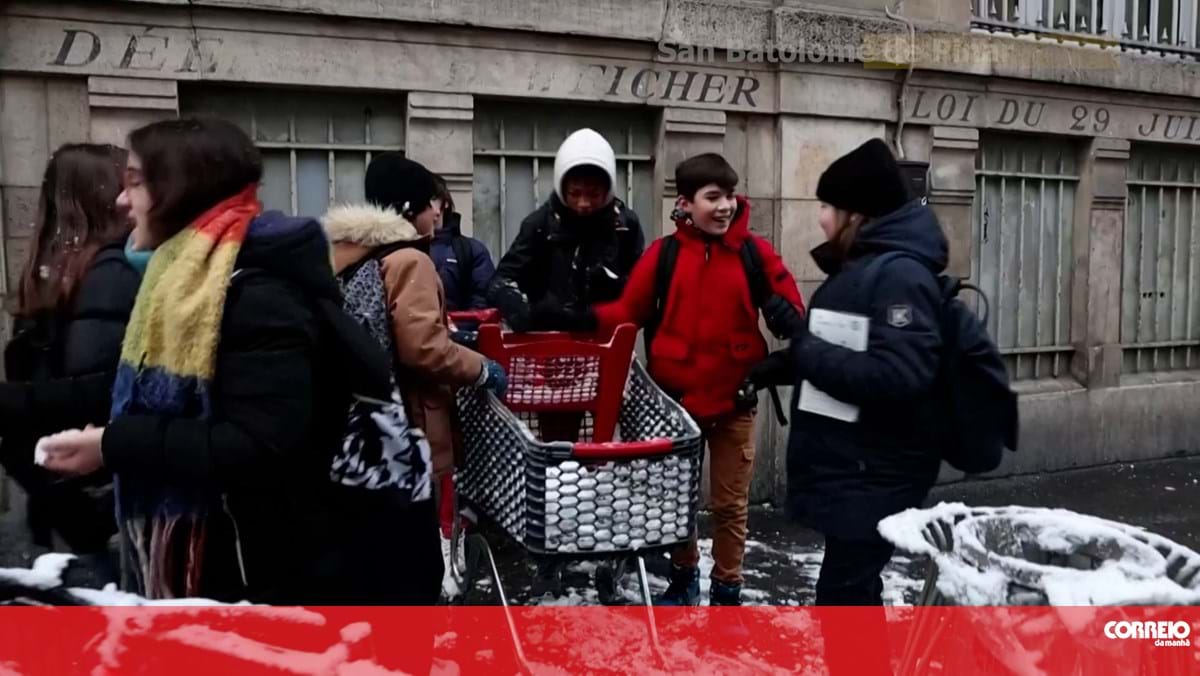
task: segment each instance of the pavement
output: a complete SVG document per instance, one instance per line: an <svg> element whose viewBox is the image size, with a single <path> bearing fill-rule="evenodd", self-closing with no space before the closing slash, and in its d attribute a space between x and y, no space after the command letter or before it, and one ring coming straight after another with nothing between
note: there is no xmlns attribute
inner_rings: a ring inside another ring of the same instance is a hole
<svg viewBox="0 0 1200 676"><path fill-rule="evenodd" d="M946 501L981 506L1017 505L1062 508L1140 526L1200 551L1200 455L1001 479L969 481L935 487L928 504ZM763 505L751 509L745 564L744 600L750 604L785 605L811 605L823 550L821 535L788 521L778 510ZM565 566L563 595L555 598L532 598L532 564L522 548L498 534L489 534L507 596L518 604L575 605L598 603L598 595L592 580L597 563L584 561ZM10 509L0 515L0 567L28 567L40 551L28 541L18 495L10 495ZM924 563L898 554L885 571L885 603L911 605L921 590ZM663 555L647 560L649 583L653 594L665 589L669 564ZM468 604L496 603L496 591L488 581L480 581L467 598ZM641 594L635 573L623 577L620 592L630 603L640 602ZM702 585L707 592L711 540L702 539ZM707 514L701 514L701 535L709 534Z"/></svg>

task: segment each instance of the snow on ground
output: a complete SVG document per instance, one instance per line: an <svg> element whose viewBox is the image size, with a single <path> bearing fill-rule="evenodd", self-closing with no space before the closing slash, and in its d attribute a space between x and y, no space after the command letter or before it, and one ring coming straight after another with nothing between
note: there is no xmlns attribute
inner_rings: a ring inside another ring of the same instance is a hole
<svg viewBox="0 0 1200 676"><path fill-rule="evenodd" d="M201 607L227 605L216 601L200 598L169 599L163 600L150 600L131 593L117 591L115 584L110 584L100 590L85 588L70 588L70 593L93 605L104 606L176 606L180 607L191 606Z"/></svg>
<svg viewBox="0 0 1200 676"><path fill-rule="evenodd" d="M774 545L750 539L746 545L742 599L746 606L797 606L812 605L818 576L823 557L823 548L819 545ZM522 577L521 583L510 588L516 576L510 576L503 580L512 600L517 603L540 606L563 607L599 604L599 595L593 582L598 563L591 561L568 563L563 570L563 595L555 597L532 598L530 584ZM883 573L885 604L898 606L913 605L924 585L923 568L917 567L907 555L898 553ZM712 539L700 539L700 580L702 603L707 603L711 585L710 575L713 567ZM642 604L643 600L635 565L630 565L620 582L618 591L626 604ZM652 596L667 590L669 582L665 574L666 565L659 565L657 573L652 566L647 577Z"/></svg>
<svg viewBox="0 0 1200 676"><path fill-rule="evenodd" d="M430 676L461 676L461 670L457 662L447 659L435 658L430 672Z"/></svg>
<svg viewBox="0 0 1200 676"><path fill-rule="evenodd" d="M232 632L215 630L201 625L186 625L157 634L157 640L189 645L217 654L236 655L239 660L274 669L286 674L320 674L333 673L335 669L347 662L348 653L345 645L337 644L322 653L312 653L287 649L259 642Z"/></svg>
<svg viewBox="0 0 1200 676"><path fill-rule="evenodd" d="M47 590L60 586L62 582L62 574L75 556L69 554L57 553L48 553L40 556L35 560L31 569L17 568L0 568L0 582L6 582L31 588Z"/></svg>

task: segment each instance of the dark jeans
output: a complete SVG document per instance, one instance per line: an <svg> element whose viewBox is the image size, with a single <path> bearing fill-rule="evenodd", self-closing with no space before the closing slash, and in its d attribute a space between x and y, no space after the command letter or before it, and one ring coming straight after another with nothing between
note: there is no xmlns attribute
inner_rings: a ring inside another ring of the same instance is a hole
<svg viewBox="0 0 1200 676"><path fill-rule="evenodd" d="M886 617L882 604L882 587L881 572L891 558L894 547L882 539L867 541L850 541L827 536L825 553L816 588L816 605L821 606L875 606L879 608L864 608L847 616L836 611L820 616L827 668L831 676L874 676L891 675ZM873 646L882 650L862 650L863 645Z"/></svg>
<svg viewBox="0 0 1200 676"><path fill-rule="evenodd" d="M882 606L882 581L880 575L892 556L894 546L881 538L870 541L850 541L827 536L824 557L816 587L816 605L857 606Z"/></svg>
<svg viewBox="0 0 1200 676"><path fill-rule="evenodd" d="M433 499L410 506L392 508L380 503L376 512L370 514L351 508L342 513L343 521L338 525L340 537L336 543L336 576L330 590L335 605L406 606L435 606L439 600L444 567L441 552L436 504Z"/></svg>
<svg viewBox="0 0 1200 676"><path fill-rule="evenodd" d="M341 560L334 603L341 605L387 606L434 606L439 600L444 567L441 553L438 518L435 499L396 509L364 500L366 512L349 508L343 516L340 547ZM428 674L432 666L435 630L433 625L414 625L406 628L403 640L389 640L385 633L377 633L374 638L375 658L384 667L412 674Z"/></svg>

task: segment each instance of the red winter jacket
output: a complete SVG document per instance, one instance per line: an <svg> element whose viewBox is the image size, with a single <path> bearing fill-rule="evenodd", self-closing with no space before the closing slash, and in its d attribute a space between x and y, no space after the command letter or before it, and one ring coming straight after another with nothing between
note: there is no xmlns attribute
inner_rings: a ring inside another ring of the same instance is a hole
<svg viewBox="0 0 1200 676"><path fill-rule="evenodd" d="M803 304L796 282L769 242L749 232L750 203L738 195L738 211L729 230L718 240L704 234L687 222L677 221L677 232L671 236L680 240L679 253L667 297L663 318L650 349L649 373L665 390L676 396L682 394L681 404L698 420L733 412L735 395L749 368L767 356L767 345L759 330L759 313L753 303L740 252L743 242L750 237L757 246L771 290L793 303L802 312ZM656 240L634 266L620 299L594 308L601 329L628 322L643 326L651 319L654 304L656 271L663 239Z"/></svg>

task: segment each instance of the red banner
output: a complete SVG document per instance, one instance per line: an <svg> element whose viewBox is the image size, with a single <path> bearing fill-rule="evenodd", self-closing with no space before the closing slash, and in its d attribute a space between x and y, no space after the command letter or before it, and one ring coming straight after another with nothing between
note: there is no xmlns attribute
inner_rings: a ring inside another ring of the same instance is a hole
<svg viewBox="0 0 1200 676"><path fill-rule="evenodd" d="M643 607L519 607L507 612L497 607L377 608L159 607L12 607L0 609L0 675L19 674L320 674L358 676L430 670L435 674L699 673L904 674L1200 674L1195 632L1200 626L1200 610L1193 608L898 608L654 608L652 615Z"/></svg>

